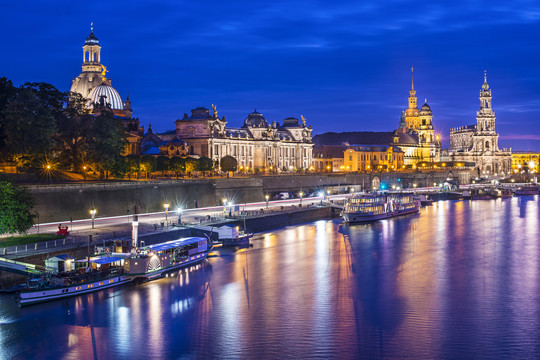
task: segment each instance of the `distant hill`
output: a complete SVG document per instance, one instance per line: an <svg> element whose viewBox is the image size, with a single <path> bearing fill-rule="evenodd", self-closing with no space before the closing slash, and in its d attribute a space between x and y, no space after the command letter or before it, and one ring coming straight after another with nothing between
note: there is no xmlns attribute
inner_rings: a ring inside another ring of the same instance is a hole
<svg viewBox="0 0 540 360"><path fill-rule="evenodd" d="M313 136L313 140L314 144L319 146L326 145L342 145L343 143L347 143L351 145L390 145L393 141L393 132L343 132L341 133L329 132Z"/></svg>

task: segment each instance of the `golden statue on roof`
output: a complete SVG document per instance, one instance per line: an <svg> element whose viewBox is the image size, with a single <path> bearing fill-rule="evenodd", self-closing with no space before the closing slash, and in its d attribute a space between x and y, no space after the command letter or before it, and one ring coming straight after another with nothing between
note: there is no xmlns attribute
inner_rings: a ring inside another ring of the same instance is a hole
<svg viewBox="0 0 540 360"><path fill-rule="evenodd" d="M302 114L301 116L302 124L305 128L306 124L306 120L304 116Z"/></svg>
<svg viewBox="0 0 540 360"><path fill-rule="evenodd" d="M105 66L101 64L102 70L101 75L103 79L106 79L106 72L108 72L108 71Z"/></svg>

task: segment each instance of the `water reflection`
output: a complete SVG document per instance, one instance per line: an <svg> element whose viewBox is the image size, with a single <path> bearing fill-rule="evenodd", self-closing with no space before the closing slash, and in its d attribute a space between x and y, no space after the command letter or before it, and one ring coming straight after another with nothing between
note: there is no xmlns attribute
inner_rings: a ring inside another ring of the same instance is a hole
<svg viewBox="0 0 540 360"><path fill-rule="evenodd" d="M320 221L256 236L253 249L223 250L204 264L149 283L122 287L80 297L19 309L8 296L0 296L0 358L29 358L38 353L47 358L128 358L276 358L281 357L364 358L534 358L540 346L540 285L537 281L540 269L538 237L540 216L538 196L486 201L440 202L422 209L420 214L368 224L347 226L338 221Z"/></svg>

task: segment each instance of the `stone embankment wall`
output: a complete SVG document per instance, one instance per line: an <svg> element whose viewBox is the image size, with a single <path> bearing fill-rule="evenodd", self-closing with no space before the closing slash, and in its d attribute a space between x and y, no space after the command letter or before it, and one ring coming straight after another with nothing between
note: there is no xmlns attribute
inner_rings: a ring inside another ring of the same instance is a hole
<svg viewBox="0 0 540 360"><path fill-rule="evenodd" d="M251 202L264 201L264 196L282 191L312 191L323 188L343 188L349 186L370 189L372 182L376 178L388 184L399 184L403 187L411 186L414 182L420 187L442 182L449 178L459 179L463 183L469 182L469 172L449 172L413 173L335 174L262 176L249 178L170 180L163 181L98 183L54 185L37 185L28 187L36 199L37 203L36 209L39 214L39 222L65 221L71 219L87 219L91 208L97 209L97 217L120 215L126 215L128 210L133 214L134 204L140 213L164 211L163 204L168 201L171 205L170 210L174 211L178 206L185 208L216 206L221 205L223 197L237 204Z"/></svg>

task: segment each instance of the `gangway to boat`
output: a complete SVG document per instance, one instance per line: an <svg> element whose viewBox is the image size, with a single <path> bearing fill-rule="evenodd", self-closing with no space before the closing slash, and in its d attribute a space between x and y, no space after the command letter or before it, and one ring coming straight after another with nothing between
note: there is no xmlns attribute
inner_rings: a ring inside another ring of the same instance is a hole
<svg viewBox="0 0 540 360"><path fill-rule="evenodd" d="M3 271L34 277L43 275L47 273L47 270L42 266L26 263L4 258L0 257L0 270Z"/></svg>

